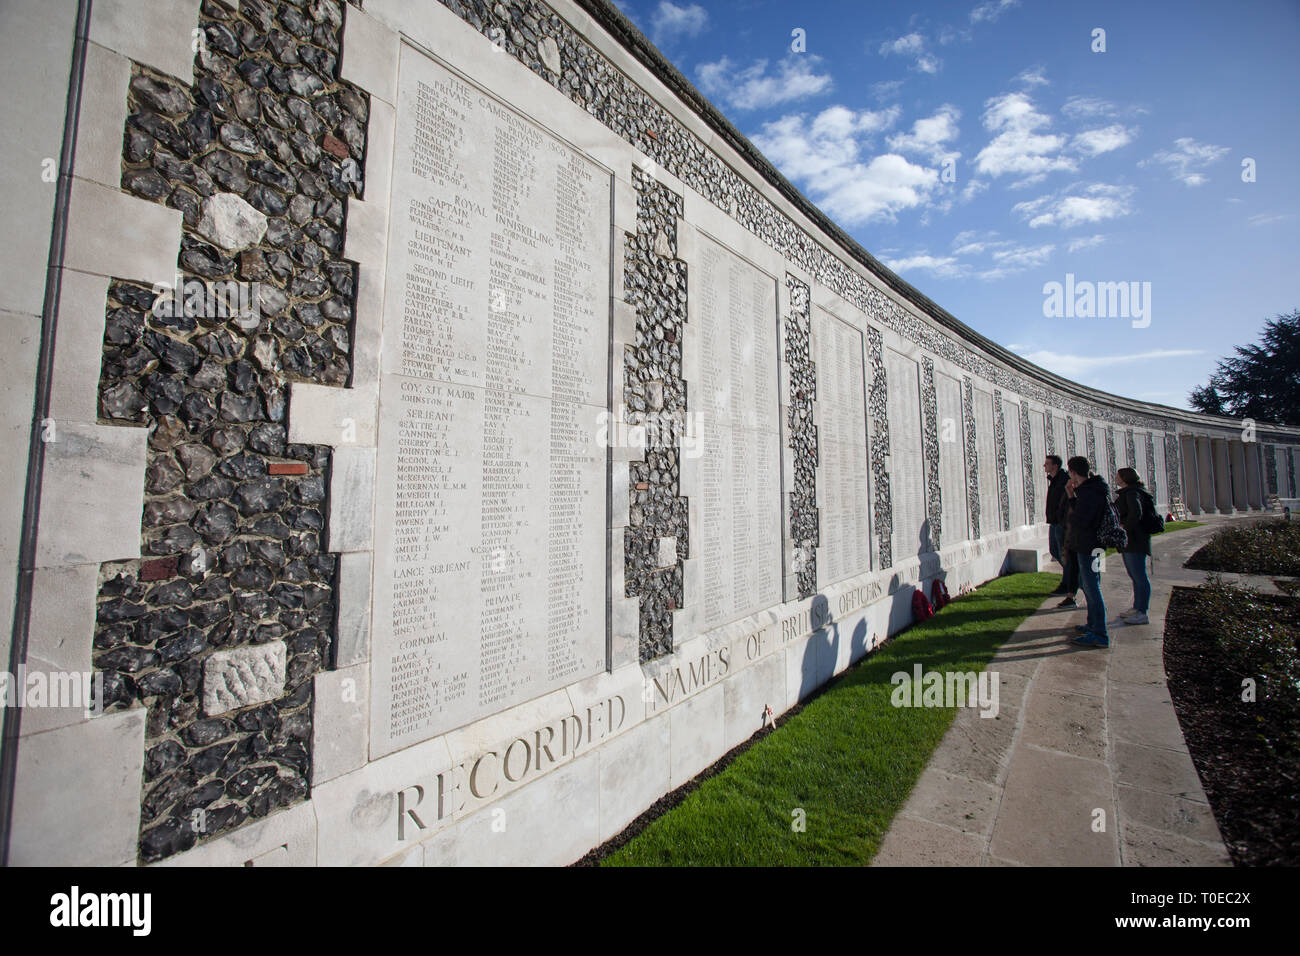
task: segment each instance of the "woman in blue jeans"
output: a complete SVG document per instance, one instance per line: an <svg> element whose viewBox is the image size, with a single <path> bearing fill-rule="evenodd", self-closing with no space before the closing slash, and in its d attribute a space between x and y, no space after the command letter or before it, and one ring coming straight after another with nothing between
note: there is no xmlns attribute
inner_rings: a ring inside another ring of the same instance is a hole
<svg viewBox="0 0 1300 956"><path fill-rule="evenodd" d="M1147 624L1151 588L1146 566L1150 552L1150 535L1142 529L1142 517L1145 511L1154 511L1155 503L1133 468L1120 468L1117 473L1117 488L1116 509L1128 538L1127 546L1121 551L1124 565L1133 584L1134 598L1132 607L1120 615L1121 620L1130 625Z"/></svg>

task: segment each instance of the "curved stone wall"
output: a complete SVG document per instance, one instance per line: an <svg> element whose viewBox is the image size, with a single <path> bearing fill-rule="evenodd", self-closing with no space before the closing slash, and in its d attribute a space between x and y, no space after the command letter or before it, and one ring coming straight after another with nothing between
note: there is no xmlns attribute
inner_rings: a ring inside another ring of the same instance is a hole
<svg viewBox="0 0 1300 956"><path fill-rule="evenodd" d="M35 863L567 863L618 832L645 809L910 622L910 594L942 578L951 592L1045 560L1043 456L1085 453L1103 471L1136 467L1165 511L1258 511L1295 503L1300 429L1219 419L1100 393L1036 368L970 329L883 267L803 199L605 0L365 0L174 0L103 0L91 20L58 313L29 618L16 630L15 663L103 680L105 713L55 707L23 711L15 766L9 859ZM165 288L195 290L195 308L166 308ZM29 395L7 399L11 424L24 422Z"/></svg>

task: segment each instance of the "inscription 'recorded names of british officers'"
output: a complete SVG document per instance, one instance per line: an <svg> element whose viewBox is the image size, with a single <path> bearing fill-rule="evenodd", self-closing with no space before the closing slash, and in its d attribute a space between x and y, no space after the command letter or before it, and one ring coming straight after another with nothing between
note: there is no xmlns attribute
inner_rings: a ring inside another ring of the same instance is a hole
<svg viewBox="0 0 1300 956"><path fill-rule="evenodd" d="M372 732L377 751L385 753L527 700L600 670L605 664L605 450L597 446L594 422L607 403L610 173L513 110L406 47L402 52L384 333L377 496Z"/></svg>

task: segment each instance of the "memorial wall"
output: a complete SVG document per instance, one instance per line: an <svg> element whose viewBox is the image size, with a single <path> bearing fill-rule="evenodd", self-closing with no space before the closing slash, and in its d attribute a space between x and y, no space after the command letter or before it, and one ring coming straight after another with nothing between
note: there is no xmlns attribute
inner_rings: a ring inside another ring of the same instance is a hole
<svg viewBox="0 0 1300 956"><path fill-rule="evenodd" d="M17 0L5 55L69 61L81 109L67 120L78 145L57 191L16 211L14 233L48 235L51 214L68 227L52 313L33 282L8 284L10 354L39 370L5 398L10 432L29 442L33 423L52 423L8 500L12 666L78 671L102 681L104 709L6 711L6 860L26 864L179 865L566 864L579 859L911 621L911 593L941 578L952 594L1024 565L1047 568L1043 456L1086 454L1106 477L1128 464L1144 476L1163 510L1264 511L1295 499L1300 429L1262 424L1243 446L1241 423L1101 393L1050 374L980 336L879 264L790 186L606 0L374 0L318 3L112 0L96 2L85 39L74 40L70 3L43 19L34 0ZM28 102L39 155L59 155L67 89Z"/></svg>

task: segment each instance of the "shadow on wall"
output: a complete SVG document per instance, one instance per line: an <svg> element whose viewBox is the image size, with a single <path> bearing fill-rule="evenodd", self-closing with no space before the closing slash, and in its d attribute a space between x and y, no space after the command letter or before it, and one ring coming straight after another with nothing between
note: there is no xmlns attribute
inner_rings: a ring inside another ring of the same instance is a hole
<svg viewBox="0 0 1300 956"><path fill-rule="evenodd" d="M833 676L844 636L839 621L834 620L827 597L821 593L813 597L810 614L813 638L806 643L800 671L799 701L803 700ZM912 585L903 586L897 573L891 578L886 639L914 623L913 597L920 589L929 601L935 579L946 583L947 573L933 544L928 518L921 526L917 553L920 560L920 587ZM874 613L870 607L854 613L857 619L849 636L849 666L858 662L870 652L868 618Z"/></svg>

